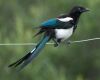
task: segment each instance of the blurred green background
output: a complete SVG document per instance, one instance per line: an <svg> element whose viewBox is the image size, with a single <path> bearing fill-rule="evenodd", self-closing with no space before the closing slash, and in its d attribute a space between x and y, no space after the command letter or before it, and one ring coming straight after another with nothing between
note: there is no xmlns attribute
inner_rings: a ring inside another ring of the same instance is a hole
<svg viewBox="0 0 100 80"><path fill-rule="evenodd" d="M11 63L15 61L20 58L33 48L35 46L0 46L0 80L100 80L100 40L86 42L82 43L72 44L70 46L64 45L60 45L60 46L56 48L51 45L46 45L45 49L43 50L42 51L40 55L19 73L17 73L8 68L7 66ZM0 0L0 43L21 43L34 42L38 42L38 41L41 37L34 38L33 36L38 30L33 28L39 26L43 21L56 17L61 14L64 13L68 12L73 6L80 5L86 7L88 7L91 11L82 15L79 22L78 27L75 33L71 39L72 40L78 40L92 38L96 37L100 37L100 0Z"/></svg>

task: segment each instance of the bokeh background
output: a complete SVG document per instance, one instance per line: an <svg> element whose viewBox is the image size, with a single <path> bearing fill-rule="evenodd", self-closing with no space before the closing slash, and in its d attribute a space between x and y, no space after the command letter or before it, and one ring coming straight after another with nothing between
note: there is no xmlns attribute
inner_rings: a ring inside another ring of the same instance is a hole
<svg viewBox="0 0 100 80"><path fill-rule="evenodd" d="M35 46L0 46L0 80L100 80L100 40L95 40L97 41L93 41L81 43L72 44L69 46L65 44L63 44L56 48L52 45L46 45L45 49L43 50L42 51L40 55L30 64L26 67L20 72L18 73L14 71L13 71L7 67L9 64L15 61L23 56ZM33 36L38 30L33 27L38 27L41 23L42 22L51 18L57 17L60 14L68 12L73 6L79 5L90 8L90 12L86 13L85 13L81 16L79 24L77 29L71 40L78 40L92 38L96 37L100 37L100 0L0 0L0 43L22 43L35 42L37 43L41 38L41 36L34 38Z"/></svg>

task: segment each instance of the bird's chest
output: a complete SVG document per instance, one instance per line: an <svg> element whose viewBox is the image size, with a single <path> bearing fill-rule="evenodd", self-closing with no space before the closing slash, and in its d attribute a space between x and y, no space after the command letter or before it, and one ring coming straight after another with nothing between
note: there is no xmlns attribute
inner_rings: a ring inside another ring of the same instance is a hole
<svg viewBox="0 0 100 80"><path fill-rule="evenodd" d="M58 39L66 40L67 39L72 35L73 31L73 26L72 28L66 29L55 29L55 37Z"/></svg>

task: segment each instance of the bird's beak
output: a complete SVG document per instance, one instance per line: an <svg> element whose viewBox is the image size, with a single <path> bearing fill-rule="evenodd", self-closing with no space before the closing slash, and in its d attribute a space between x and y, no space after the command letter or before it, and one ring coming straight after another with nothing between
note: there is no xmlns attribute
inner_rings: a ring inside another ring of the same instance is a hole
<svg viewBox="0 0 100 80"><path fill-rule="evenodd" d="M83 12L85 12L90 11L87 7Z"/></svg>

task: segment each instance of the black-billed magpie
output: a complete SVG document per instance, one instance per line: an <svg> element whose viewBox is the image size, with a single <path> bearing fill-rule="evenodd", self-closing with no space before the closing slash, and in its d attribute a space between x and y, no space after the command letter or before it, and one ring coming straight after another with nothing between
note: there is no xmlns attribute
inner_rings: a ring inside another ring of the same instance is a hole
<svg viewBox="0 0 100 80"><path fill-rule="evenodd" d="M56 18L51 19L42 23L40 27L37 28L40 28L39 32L34 36L36 36L42 33L44 33L44 35L42 39L36 46L36 47L22 58L8 66L11 67L16 67L20 65L20 69L24 68L24 67L34 59L45 46L46 43L52 39L54 41L55 45L56 46L63 41L68 40L75 31L76 27L77 29L77 24L79 20L80 16L83 12L85 12L89 11L88 9L81 6L77 6L73 7L71 11L67 14L62 15Z"/></svg>

